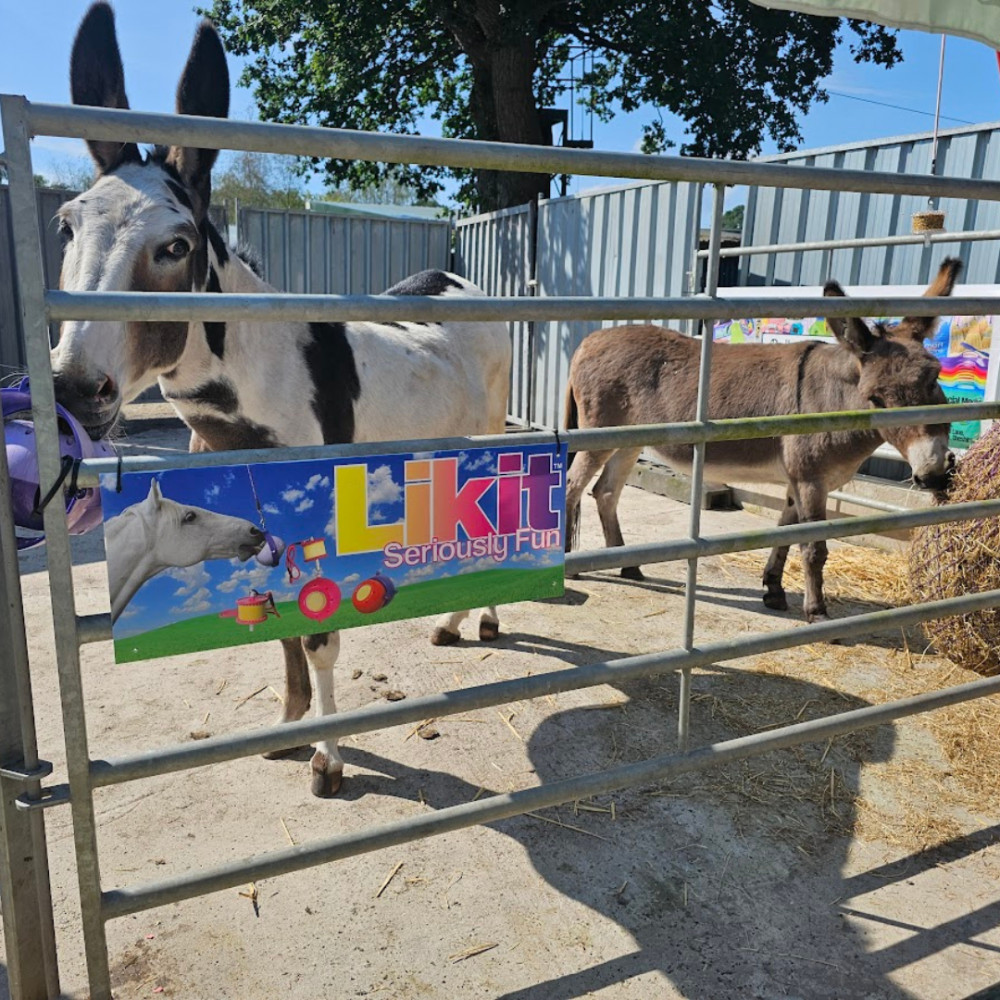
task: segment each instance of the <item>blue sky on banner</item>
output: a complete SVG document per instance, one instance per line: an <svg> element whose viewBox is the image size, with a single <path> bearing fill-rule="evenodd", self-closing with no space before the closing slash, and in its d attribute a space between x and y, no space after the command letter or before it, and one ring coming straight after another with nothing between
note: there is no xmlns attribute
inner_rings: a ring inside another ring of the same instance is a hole
<svg viewBox="0 0 1000 1000"><path fill-rule="evenodd" d="M816 106L802 122L803 149L930 130L933 122L940 36L911 30L899 33L905 61L891 71L854 63L849 52L850 32L838 50L833 74L824 82L831 95L828 104ZM19 0L0 0L0 92L26 94L31 100L61 103L68 102L68 64L73 34L91 0L53 0L43 5L23 3ZM177 80L187 55L197 19L191 0L116 0L115 9L131 107L151 111L171 111ZM1000 80L994 50L978 42L954 37L948 39L942 105L942 127L1000 119ZM628 151L638 149L642 125L657 113L647 106L631 114L619 113L611 123L595 123L594 136L597 149ZM66 165L87 162L82 142L42 137L34 142L36 171L53 175ZM253 118L254 99L248 90L235 87L230 107L234 118ZM594 178L574 178L569 189L573 193L606 183ZM683 142L683 122L664 114L669 135ZM234 84L242 68L242 60L229 56L230 72ZM430 120L421 123L426 135L438 135L437 124ZM733 81L734 100L739 98L738 80Z"/></svg>
<svg viewBox="0 0 1000 1000"><path fill-rule="evenodd" d="M358 583L380 571L398 586L489 569L530 569L560 564L562 552L508 549L505 558L484 557L475 561L434 563L386 570L381 551L340 557L336 553L332 462L319 461L260 464L252 467L253 481L265 520L263 527L256 507L247 466L172 470L156 475L133 473L122 476L122 493L115 492L116 476L102 476L102 501L105 521L147 498L152 478L156 478L165 499L248 520L282 539L287 545L311 538L324 538L328 557L307 564L298 550L295 560L302 574L298 580L289 583L283 555L277 567L262 566L255 558L212 560L186 567L169 569L143 584L114 625L117 639L189 618L236 607L236 598L247 596L251 589L272 592L276 602L295 600L302 586L316 574L336 581L347 602ZM371 525L398 523L403 517L404 462L413 455L387 455L368 460L368 517ZM434 457L459 456L458 487L473 477L496 474L497 464L495 450L434 453ZM495 484L481 498L482 509L489 510L496 497ZM522 449L526 455L552 450L546 445ZM361 459L346 459L337 464L357 464ZM460 529L460 541L468 536Z"/></svg>

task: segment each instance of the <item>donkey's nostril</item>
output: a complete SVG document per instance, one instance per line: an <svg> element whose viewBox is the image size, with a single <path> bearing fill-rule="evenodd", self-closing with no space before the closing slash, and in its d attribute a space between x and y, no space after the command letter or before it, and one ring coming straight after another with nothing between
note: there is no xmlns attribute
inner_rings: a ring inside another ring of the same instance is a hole
<svg viewBox="0 0 1000 1000"><path fill-rule="evenodd" d="M113 400L117 394L117 390L113 379L108 374L98 379L94 395L100 402L107 402Z"/></svg>
<svg viewBox="0 0 1000 1000"><path fill-rule="evenodd" d="M955 469L956 464L956 460L955 456L953 452L949 451L946 457L946 468L950 471Z"/></svg>

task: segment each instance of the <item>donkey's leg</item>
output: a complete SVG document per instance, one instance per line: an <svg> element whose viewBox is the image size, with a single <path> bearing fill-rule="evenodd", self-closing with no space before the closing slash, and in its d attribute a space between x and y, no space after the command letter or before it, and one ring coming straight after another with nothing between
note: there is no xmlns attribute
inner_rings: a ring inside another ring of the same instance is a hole
<svg viewBox="0 0 1000 1000"><path fill-rule="evenodd" d="M804 615L808 622L826 620L828 616L823 591L823 569L827 560L828 550L826 540L801 545L805 578ZM823 520L826 516L827 490L821 486L814 484L799 484L798 494L799 522Z"/></svg>
<svg viewBox="0 0 1000 1000"><path fill-rule="evenodd" d="M431 644L438 646L453 645L460 640L459 626L470 614L469 609L446 614L440 619L435 627L431 637Z"/></svg>
<svg viewBox="0 0 1000 1000"><path fill-rule="evenodd" d="M641 447L616 451L606 465L593 490L607 547L619 547L625 545L617 513L617 506L627 478L641 452ZM645 579L639 566L621 568L620 573L623 578L634 580Z"/></svg>
<svg viewBox="0 0 1000 1000"><path fill-rule="evenodd" d="M777 610L787 610L786 594L782 584L784 570L790 546L779 546L772 549L763 574L763 585L767 588L762 600L767 608ZM790 486L786 496L786 504L777 523L780 526L798 523L799 518L795 499Z"/></svg>
<svg viewBox="0 0 1000 1000"><path fill-rule="evenodd" d="M611 459L615 452L611 451L598 452L590 451L582 451L576 453L569 467L566 484L566 506L565 549L568 553L578 546L579 534L580 502L585 489L605 464Z"/></svg>
<svg viewBox="0 0 1000 1000"><path fill-rule="evenodd" d="M339 654L340 636L338 632L303 636L300 641L315 676L317 694L315 712L316 717L336 714L333 668ZM330 797L336 794L342 784L343 764L335 739L318 741L311 762L311 792L318 797Z"/></svg>
<svg viewBox="0 0 1000 1000"><path fill-rule="evenodd" d="M299 720L305 715L311 700L311 687L306 658L299 638L281 639L285 660L285 695L282 710L276 722L280 724ZM268 759L276 759L289 755L295 748L264 752L263 756Z"/></svg>
<svg viewBox="0 0 1000 1000"><path fill-rule="evenodd" d="M479 628L479 637L481 641L495 641L499 635L499 621L496 606L488 606L483 609L480 617Z"/></svg>

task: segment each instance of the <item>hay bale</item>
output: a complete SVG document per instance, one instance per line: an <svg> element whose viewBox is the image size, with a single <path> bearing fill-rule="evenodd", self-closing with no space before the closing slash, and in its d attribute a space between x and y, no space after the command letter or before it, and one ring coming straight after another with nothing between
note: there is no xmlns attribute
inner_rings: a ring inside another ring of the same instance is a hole
<svg viewBox="0 0 1000 1000"><path fill-rule="evenodd" d="M922 601L944 599L1000 588L1000 518L992 517L924 527L915 530L909 555L910 581L914 599ZM1000 674L1000 609L994 608L959 616L924 622L924 630L938 652L965 668L987 676ZM1000 421L967 450L954 477L945 502L967 502L1000 498Z"/></svg>

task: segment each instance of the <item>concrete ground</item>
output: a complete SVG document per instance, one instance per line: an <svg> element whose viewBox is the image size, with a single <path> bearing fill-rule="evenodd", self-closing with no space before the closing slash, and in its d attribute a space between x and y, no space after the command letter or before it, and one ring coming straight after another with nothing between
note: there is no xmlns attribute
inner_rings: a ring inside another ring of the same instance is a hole
<svg viewBox="0 0 1000 1000"><path fill-rule="evenodd" d="M994 699L837 740L457 833L258 883L253 889L227 891L112 922L107 928L116 997L240 998L503 998L507 1000L825 998L957 1000L1000 996L1000 794L994 724L1000 715ZM437 719L438 739L424 740L408 726L345 740L346 779L339 798L321 802L308 794L307 752L278 762L254 758L100 791L96 800L104 887L133 885L514 789L669 752L675 747L677 681L668 675ZM655 565L639 585L604 572L568 582L564 599L503 607L499 642L432 648L428 621L414 621L347 633L337 674L339 705L360 707L396 688L412 696L676 646L680 640L683 566ZM696 745L975 678L922 650L920 632L896 633L729 662L695 673L692 727ZM97 758L260 726L275 717L282 676L278 648L248 647L117 667L107 643L84 648L83 663L91 753ZM788 615L764 611L755 561L721 558L703 562L696 635L701 641L791 627L802 597L791 589ZM41 750L66 780L43 552L24 556L23 577ZM46 813L63 986L70 997L86 996L69 812L60 807ZM642 542L686 533L687 506L627 487L621 511L626 538ZM108 608L102 542L96 534L77 540L77 610L94 613ZM767 523L742 511L706 511L706 534ZM183 447L182 435L160 429L134 433L133 448ZM887 601L852 594L848 580L833 615L883 608ZM598 545L596 518L590 499L584 510L584 545Z"/></svg>

